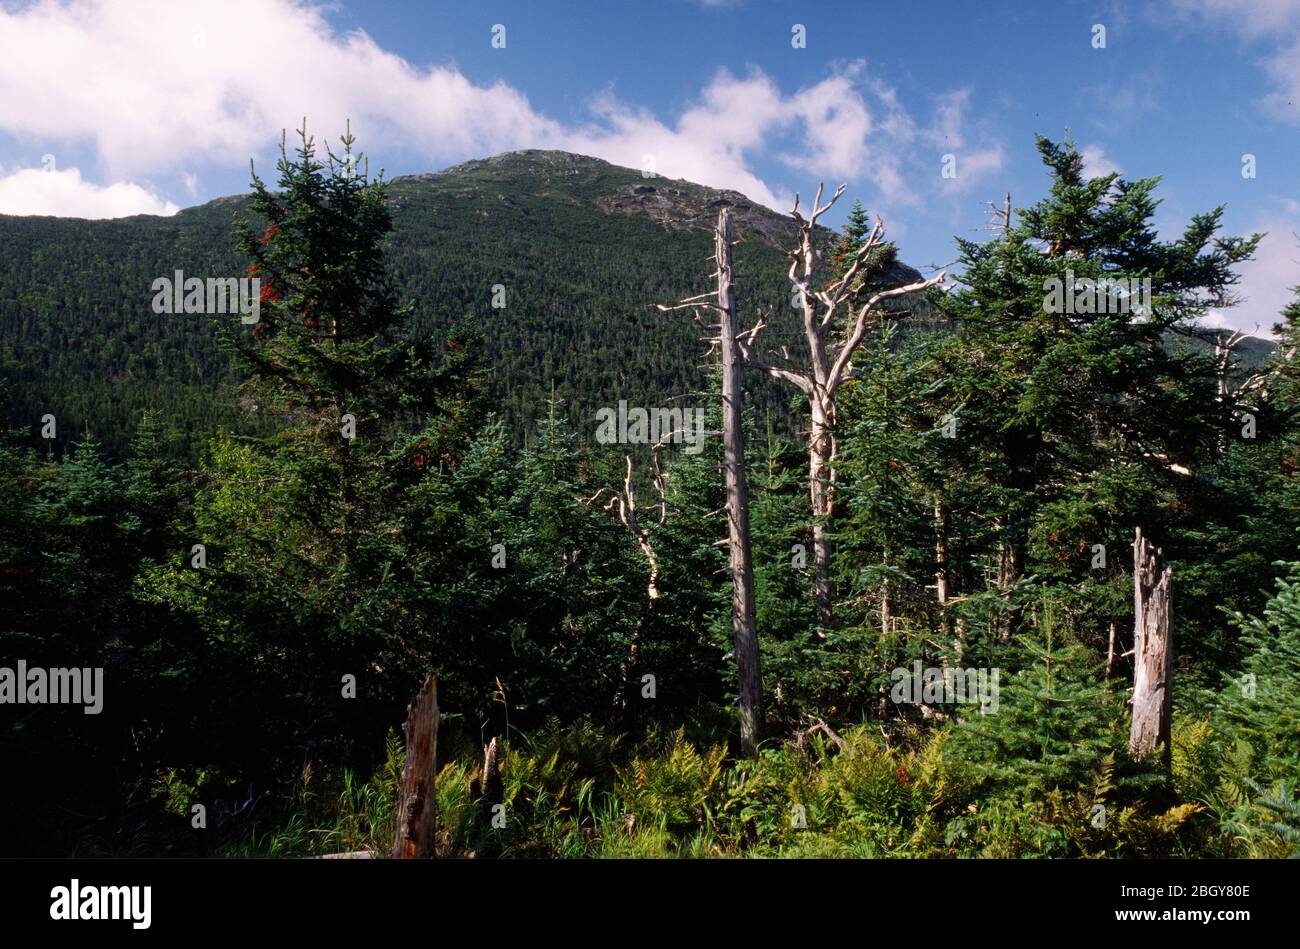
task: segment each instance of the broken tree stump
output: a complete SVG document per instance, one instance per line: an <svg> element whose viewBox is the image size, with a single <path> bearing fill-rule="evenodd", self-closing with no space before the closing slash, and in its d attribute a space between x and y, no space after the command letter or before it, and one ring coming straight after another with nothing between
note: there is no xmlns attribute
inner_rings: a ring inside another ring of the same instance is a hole
<svg viewBox="0 0 1300 949"><path fill-rule="evenodd" d="M436 828L435 766L439 713L436 700L436 677L430 673L426 678L420 690L410 704L404 729L406 754L399 787L395 839L392 852L394 858L422 858L435 856Z"/></svg>
<svg viewBox="0 0 1300 949"><path fill-rule="evenodd" d="M1164 563L1163 553L1146 539L1139 528L1136 533L1134 548L1135 624L1134 633L1134 679L1130 741L1130 750L1136 759L1147 758L1160 746L1166 770L1171 760L1170 736L1172 670L1172 646L1170 626L1172 569Z"/></svg>
<svg viewBox="0 0 1300 949"><path fill-rule="evenodd" d="M482 790L483 798L489 805L501 803L503 798L503 785L499 762L497 738L493 737L485 747L482 782Z"/></svg>

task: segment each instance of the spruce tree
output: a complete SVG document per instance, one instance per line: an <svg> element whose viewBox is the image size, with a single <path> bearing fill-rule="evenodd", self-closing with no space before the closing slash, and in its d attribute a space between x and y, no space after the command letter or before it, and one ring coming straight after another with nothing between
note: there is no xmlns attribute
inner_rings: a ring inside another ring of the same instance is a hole
<svg viewBox="0 0 1300 949"><path fill-rule="evenodd" d="M1038 139L1039 153L1053 179L1048 197L1019 212L1019 220L988 244L958 238L963 270L960 289L946 298L942 307L959 331L939 352L940 371L950 380L943 400L932 409L956 422L952 448L961 480L980 489L987 568L1008 597L1019 579L1032 572L1087 585L1115 582L1103 573L1092 574L1094 545L1104 545L1111 563L1120 562L1135 525L1159 535L1168 529L1165 513L1191 490L1227 420L1220 416L1209 361L1177 343L1207 308L1229 303L1235 265L1249 258L1260 239L1218 236L1223 208L1194 216L1179 239L1161 241L1152 222L1158 178L1124 181L1117 173L1085 179L1082 156L1074 147ZM1092 632L1097 649L1105 647L1104 622ZM1122 609L1118 598L1089 600ZM1142 291L1150 280L1150 301Z"/></svg>
<svg viewBox="0 0 1300 949"><path fill-rule="evenodd" d="M392 225L382 175L372 179L350 133L343 136L340 156L326 149L324 161L304 127L292 156L282 145L276 191L253 173L252 218L238 225L240 248L251 260L248 273L260 281L260 319L226 334L247 377L240 397L248 412L268 420L271 433L258 439L219 435L212 443L195 507L193 535L182 559L152 572L151 583L168 603L198 623L223 656L243 668L243 687L224 710L227 740L240 740L260 720L268 756L290 754L277 740L347 745L357 738L376 748L394 708L401 708L437 658L430 645L428 578L413 572L418 560L407 546L407 514L423 483L444 478L464 454L475 412L474 377L462 342L451 336L444 355L414 341L410 307L399 306L389 289L382 245ZM189 553L194 544L204 545L202 566Z"/></svg>

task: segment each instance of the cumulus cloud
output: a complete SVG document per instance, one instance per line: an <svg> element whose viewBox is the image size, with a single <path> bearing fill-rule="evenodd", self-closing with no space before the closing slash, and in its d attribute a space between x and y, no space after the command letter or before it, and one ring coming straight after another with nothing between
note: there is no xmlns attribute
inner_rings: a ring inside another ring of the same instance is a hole
<svg viewBox="0 0 1300 949"><path fill-rule="evenodd" d="M1260 218L1248 233L1267 232L1253 259L1237 267L1242 278L1235 291L1243 302L1229 309L1210 312L1205 321L1208 325L1229 327L1242 330L1253 335L1270 336L1272 326L1280 320L1280 312L1295 296L1292 288L1300 284L1300 218L1295 207L1287 209L1291 214L1277 213Z"/></svg>
<svg viewBox="0 0 1300 949"><path fill-rule="evenodd" d="M1123 169L1107 157L1103 148L1095 143L1081 147L1080 152L1083 162L1083 171L1086 178L1100 177L1114 173L1122 173Z"/></svg>
<svg viewBox="0 0 1300 949"><path fill-rule="evenodd" d="M696 104L684 111L674 123L665 123L649 111L628 105L605 93L592 103L595 121L557 136L552 146L602 158L629 167L647 166L657 174L696 181L710 186L740 190L754 199L774 207L783 202L749 167L752 156L762 148L769 136L788 123L788 102L772 80L757 70L742 79L721 70L703 91Z"/></svg>
<svg viewBox="0 0 1300 949"><path fill-rule="evenodd" d="M119 182L105 187L83 180L79 169L49 170L27 168L0 175L0 213L15 215L45 215L86 218L115 218L140 214L171 215L177 213L180 208L132 182Z"/></svg>
<svg viewBox="0 0 1300 949"><path fill-rule="evenodd" d="M1248 38L1258 38L1275 35L1280 31L1293 30L1300 21L1300 0L1169 0L1173 11L1185 19L1199 17L1216 20L1231 25L1236 32Z"/></svg>
<svg viewBox="0 0 1300 949"><path fill-rule="evenodd" d="M1106 105L1104 114L1093 118L1092 122L1098 127L1112 131L1119 125L1131 125L1145 115L1157 111L1160 106L1160 91L1162 83L1157 72L1153 70L1143 73L1128 73L1116 80L1089 85L1082 90L1083 99L1089 102L1104 101Z"/></svg>
<svg viewBox="0 0 1300 949"><path fill-rule="evenodd" d="M804 176L869 181L888 199L906 203L916 200L904 177L902 157L920 132L891 89L859 62L836 64L824 79L788 92L757 68L739 76L721 69L675 119L666 120L608 94L595 97L580 121L559 122L539 112L522 92L503 82L477 85L453 66L418 67L379 46L363 31L339 32L325 18L321 7L298 0L41 0L33 5L0 9L0 99L0 130L26 142L90 148L110 179L182 171L188 188L198 166L238 167L308 115L312 128L333 137L349 118L367 150L404 150L434 166L517 148L561 148L640 168L650 155L657 173L743 191L760 202L784 209L789 199L753 171L755 160L774 159ZM969 91L940 106L939 123L946 137L960 136ZM965 170L972 175L1000 167L1000 150L984 147L965 157Z"/></svg>
<svg viewBox="0 0 1300 949"><path fill-rule="evenodd" d="M937 96L934 120L918 133L919 138L945 155L952 155L955 177L941 179L944 190L954 194L966 192L1001 171L1005 162L1005 150L1002 143L985 141L978 145L972 145L969 140L970 121L967 115L973 92L968 86Z"/></svg>
<svg viewBox="0 0 1300 949"><path fill-rule="evenodd" d="M558 138L559 128L536 113L523 95L503 84L476 86L453 68L437 67L421 71L377 46L364 32L336 33L317 8L288 0L235 0L179 2L172 0L47 0L11 12L0 9L0 100L6 104L0 121L7 132L40 140L90 142L112 176L174 168L182 157L225 155L238 164L265 147L269 136L309 115L315 127L335 134L349 117L385 137L400 132L413 146L435 152L487 153L524 141L545 142Z"/></svg>

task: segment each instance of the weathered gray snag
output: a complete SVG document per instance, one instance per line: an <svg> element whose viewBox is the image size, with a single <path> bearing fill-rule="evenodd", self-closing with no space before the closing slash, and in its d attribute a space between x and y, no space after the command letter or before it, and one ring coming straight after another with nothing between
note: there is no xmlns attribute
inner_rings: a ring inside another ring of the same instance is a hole
<svg viewBox="0 0 1300 949"><path fill-rule="evenodd" d="M759 652L755 626L754 588L742 417L743 407L742 369L736 338L736 311L734 286L732 282L732 229L729 215L725 207L720 213L715 233L717 272L717 297L720 310L720 342L722 361L722 396L724 463L729 529L730 566L733 584L733 643L739 681L739 705L742 749L752 755L758 743L762 711L762 690Z"/></svg>
<svg viewBox="0 0 1300 949"><path fill-rule="evenodd" d="M722 402L725 487L727 500L728 538L725 542L730 549L730 568L733 584L733 652L738 673L739 711L742 749L746 755L754 753L759 740L762 715L762 688L759 652L755 625L754 588L742 422L743 409L742 356L746 347L742 334L737 333L736 309L731 250L733 241L730 216L725 208L720 212L715 231L716 290L687 298L672 306L658 305L661 313L683 309L712 311L719 319L718 325L704 325L696 311L695 320L708 330L719 330L712 344L720 348L722 361ZM748 332L755 335L761 324Z"/></svg>
<svg viewBox="0 0 1300 949"><path fill-rule="evenodd" d="M934 499L935 563L935 593L940 615L940 625L946 633L951 626L948 614L948 553L947 549L948 535L948 517L940 494L936 491ZM959 639L953 642L959 654L964 650L964 643Z"/></svg>
<svg viewBox="0 0 1300 949"><path fill-rule="evenodd" d="M808 218L800 213L798 195L791 213L799 229L799 244L789 252L791 263L788 274L801 314L811 364L806 370L760 361L756 349L760 334L767 324L762 318L736 338L743 363L795 386L809 398L809 484L814 554L813 586L817 620L827 626L832 618L831 558L832 548L829 523L835 512L836 488L835 398L839 387L846 377L849 364L862 341L870 319L881 315L883 301L921 292L944 281L944 274L872 293L864 279L884 245L884 223L879 219L842 276L828 281L826 260L817 245L817 222L845 192L841 184L826 204L821 203L824 189L820 184ZM888 625L891 612L887 594L882 597L882 623ZM777 359L789 363L789 353L783 349Z"/></svg>
<svg viewBox="0 0 1300 949"><path fill-rule="evenodd" d="M1115 622L1109 623L1108 638L1108 644L1106 664L1104 670L1104 678L1108 681L1114 677L1117 661L1116 646L1117 628Z"/></svg>
<svg viewBox="0 0 1300 949"><path fill-rule="evenodd" d="M1162 551L1151 544L1138 528L1134 544L1135 628L1134 635L1134 679L1130 749L1136 758L1147 758L1160 746L1166 767L1170 761L1170 730L1172 675L1172 646L1170 626L1172 569L1164 563Z"/></svg>
<svg viewBox="0 0 1300 949"><path fill-rule="evenodd" d="M404 728L406 755L400 782L397 806L396 831L392 854L393 858L422 858L435 856L436 821L435 772L437 735L439 718L436 696L436 677L430 673L409 706Z"/></svg>
<svg viewBox="0 0 1300 949"><path fill-rule="evenodd" d="M640 522L637 497L633 481L633 465L631 456L626 456L626 473L621 492L610 492L612 496L605 506L605 510L614 512L619 520L632 534L646 559L649 571L646 606L633 632L627 655L621 667L618 680L619 684L614 703L616 709L626 708L629 678L637 662L643 628L652 617L660 593L658 585L659 571L657 554L651 542L649 531ZM660 495L658 522L662 525L668 515L663 475L659 460L659 451L676 432L665 434L652 448L653 470L653 482ZM589 498L579 500L590 506L600 499L609 489L602 488Z"/></svg>

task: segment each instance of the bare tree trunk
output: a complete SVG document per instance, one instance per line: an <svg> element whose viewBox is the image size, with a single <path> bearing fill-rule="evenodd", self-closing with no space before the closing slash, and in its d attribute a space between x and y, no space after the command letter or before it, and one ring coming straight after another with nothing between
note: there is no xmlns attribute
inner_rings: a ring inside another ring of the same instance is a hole
<svg viewBox="0 0 1300 949"><path fill-rule="evenodd" d="M1009 536L1006 520L1000 517L993 522L999 536L998 547L998 559L996 585L1007 605L1003 613L997 618L996 625L999 640L1003 642L1010 641L1013 630L1012 599L1011 592L1022 571L1019 545Z"/></svg>
<svg viewBox="0 0 1300 949"><path fill-rule="evenodd" d="M733 585L733 630L734 652L739 682L739 707L742 750L748 755L753 754L759 741L762 712L762 688L759 650L755 627L753 573L748 507L748 492L744 458L742 368L736 341L736 315L734 287L732 281L732 228L727 209L720 213L715 235L718 305L720 309L720 342L722 361L722 397L724 460L729 530L730 567Z"/></svg>
<svg viewBox="0 0 1300 949"><path fill-rule="evenodd" d="M1228 425L1230 408L1235 396L1229 384L1229 374L1235 368L1234 363L1235 350L1246 334L1238 330L1227 336L1221 333L1216 336L1215 345L1215 365L1217 384L1216 402L1222 415L1223 427L1220 432L1218 440L1218 447L1220 455L1228 448Z"/></svg>
<svg viewBox="0 0 1300 949"><path fill-rule="evenodd" d="M935 560L935 586L936 600L939 608L941 629L946 632L950 626L947 608L948 597L947 550L947 514L940 494L936 492L934 498ZM960 654L963 647L961 641L955 641L954 645Z"/></svg>
<svg viewBox="0 0 1300 949"><path fill-rule="evenodd" d="M944 282L944 274L909 284L871 293L859 278L875 259L873 255L884 245L884 224L879 218L842 276L828 280L822 272L826 262L817 245L817 221L845 192L841 184L826 204L821 204L824 188L819 185L810 215L801 215L797 194L791 214L799 228L799 244L789 252L791 263L788 274L802 316L809 357L808 369L795 369L788 365L791 356L785 346L777 356L786 366L760 361L756 348L760 334L767 324L762 318L746 331L735 335L741 359L749 366L794 385L808 397L810 409L809 473L814 552L814 599L817 621L826 626L831 622L833 595L830 564L833 554L828 522L835 512L835 468L834 413L836 393L863 338L869 319L882 313L883 301L919 292Z"/></svg>
<svg viewBox="0 0 1300 949"><path fill-rule="evenodd" d="M409 706L404 728L406 755L400 782L396 818L396 831L392 854L393 858L422 858L435 856L436 812L435 780L436 750L439 715L436 697L436 677L430 674Z"/></svg>
<svg viewBox="0 0 1300 949"><path fill-rule="evenodd" d="M743 335L738 333L731 249L733 242L731 219L725 208L720 212L715 231L716 290L683 299L674 305L658 305L661 312L689 309L695 311L695 321L705 328L719 330L713 344L721 350L722 368L723 465L727 500L728 539L718 542L728 544L733 590L733 653L737 667L741 745L746 755L755 753L760 736L763 698L759 648L755 626L754 585L748 507L748 490L744 457L742 359L763 324L762 320ZM716 327L700 322L699 310L710 310L720 318ZM796 381L802 387L808 384L801 378Z"/></svg>
<svg viewBox="0 0 1300 949"><path fill-rule="evenodd" d="M645 608L634 629L626 658L620 668L619 682L614 701L615 709L625 709L630 676L636 665L643 629L653 616L655 604L659 596L659 562L647 529L640 522L637 498L632 478L633 468L631 456L626 456L626 474L621 492L614 492L605 509L613 512L632 534L646 559L649 572ZM676 433L668 433L652 448L653 468L653 481L660 495L660 525L664 522L668 511L658 453L667 438ZM588 506L600 499L607 490L602 488L589 498L580 500Z"/></svg>
<svg viewBox="0 0 1300 949"><path fill-rule="evenodd" d="M1112 621L1109 625L1107 657L1104 673L1104 677L1107 681L1114 676L1116 664L1116 649L1117 625Z"/></svg>
<svg viewBox="0 0 1300 949"><path fill-rule="evenodd" d="M947 554L947 513L943 505L940 495L936 493L934 503L935 547L935 561L936 565L935 580L936 598L941 611L945 612L948 599Z"/></svg>
<svg viewBox="0 0 1300 949"><path fill-rule="evenodd" d="M1135 622L1134 643L1134 679L1130 751L1139 759L1151 756L1161 745L1164 765L1168 769L1171 756L1170 741L1172 646L1170 627L1171 595L1171 568L1164 563L1162 551L1149 543L1138 528L1134 545Z"/></svg>
<svg viewBox="0 0 1300 949"><path fill-rule="evenodd" d="M809 474L814 556L814 600L817 623L828 626L832 620L833 593L830 574L832 552L829 534L829 522L832 512L834 472L831 467L833 452L833 440L828 419L820 403L813 399L811 412L812 424L809 449Z"/></svg>
<svg viewBox="0 0 1300 949"><path fill-rule="evenodd" d="M1004 537L999 543L998 585L1001 590L1008 591L1021 576L1021 566L1020 551L1018 545L1011 539Z"/></svg>
<svg viewBox="0 0 1300 949"><path fill-rule="evenodd" d="M887 572L882 579L880 593L880 627L882 635L888 635L892 627L894 614L892 592L892 586ZM881 558L883 566L888 569L891 562L891 548L887 539L883 545Z"/></svg>
<svg viewBox="0 0 1300 949"><path fill-rule="evenodd" d="M881 633L887 635L891 630L893 618L893 611L892 592L888 576L882 580L880 596L880 617Z"/></svg>

